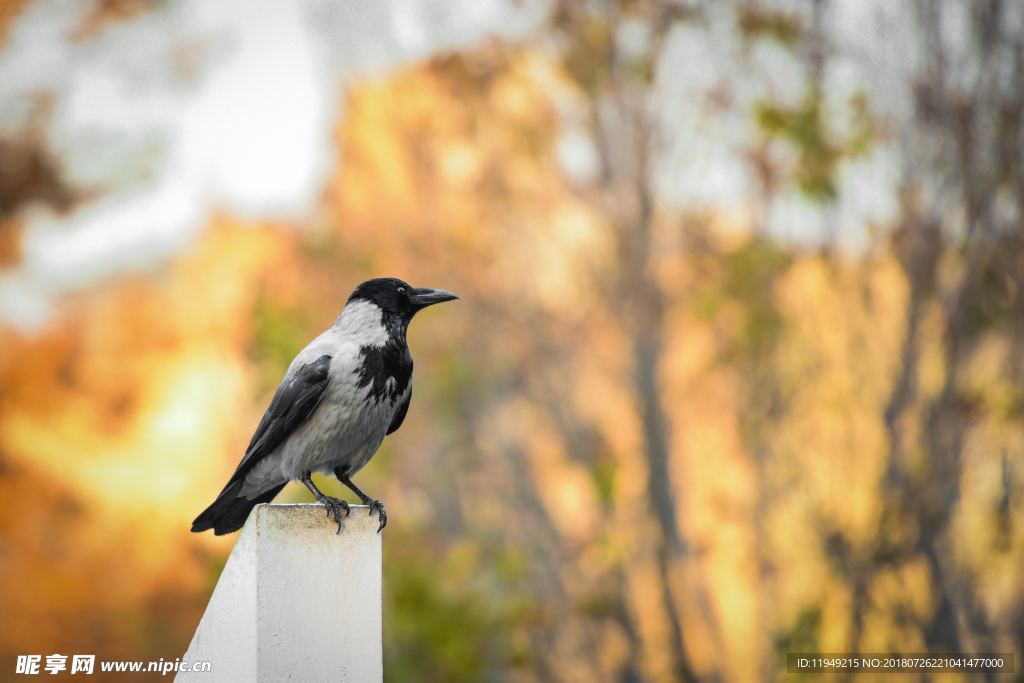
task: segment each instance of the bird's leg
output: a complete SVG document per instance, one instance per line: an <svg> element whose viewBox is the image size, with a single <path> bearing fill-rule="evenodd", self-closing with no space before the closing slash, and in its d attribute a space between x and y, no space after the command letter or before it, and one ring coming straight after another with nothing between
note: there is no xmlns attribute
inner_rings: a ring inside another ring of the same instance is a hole
<svg viewBox="0 0 1024 683"><path fill-rule="evenodd" d="M326 506L328 517L333 516L338 525L336 533L340 533L342 526L342 511L346 517L349 515L349 507L347 502L327 495L321 492L313 483L310 472L306 472L300 481L311 491L317 501Z"/></svg>
<svg viewBox="0 0 1024 683"><path fill-rule="evenodd" d="M335 475L339 481L351 490L359 497L362 504L370 506L369 513L371 517L376 510L380 521L378 529L378 534L386 526L388 518L383 505L380 501L372 498L359 489L344 472L341 468L335 468Z"/></svg>

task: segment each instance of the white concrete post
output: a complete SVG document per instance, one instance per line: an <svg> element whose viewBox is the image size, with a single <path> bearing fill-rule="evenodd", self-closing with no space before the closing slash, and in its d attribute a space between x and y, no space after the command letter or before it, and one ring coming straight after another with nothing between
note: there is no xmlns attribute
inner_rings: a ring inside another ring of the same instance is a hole
<svg viewBox="0 0 1024 683"><path fill-rule="evenodd" d="M377 516L370 518L366 506L353 506L340 534L322 505L263 505L256 506L241 532L183 660L190 663L211 661L211 672L179 673L175 680L205 682L350 681L354 683L382 682L382 555Z"/></svg>

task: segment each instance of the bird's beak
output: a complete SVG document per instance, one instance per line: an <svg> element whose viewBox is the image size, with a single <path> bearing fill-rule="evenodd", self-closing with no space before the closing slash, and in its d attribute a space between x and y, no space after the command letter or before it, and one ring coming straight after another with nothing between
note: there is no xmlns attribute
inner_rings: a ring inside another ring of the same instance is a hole
<svg viewBox="0 0 1024 683"><path fill-rule="evenodd" d="M460 297L446 290L426 288L415 288L412 293L411 300L416 307L421 309L431 305L457 299Z"/></svg>

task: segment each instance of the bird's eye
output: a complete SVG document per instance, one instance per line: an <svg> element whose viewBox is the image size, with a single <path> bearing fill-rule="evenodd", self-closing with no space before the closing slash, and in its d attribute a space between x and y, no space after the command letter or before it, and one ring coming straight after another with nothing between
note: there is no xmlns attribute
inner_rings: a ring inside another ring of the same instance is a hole
<svg viewBox="0 0 1024 683"><path fill-rule="evenodd" d="M406 292L406 288L404 287L398 287L397 292L400 294L405 294Z"/></svg>

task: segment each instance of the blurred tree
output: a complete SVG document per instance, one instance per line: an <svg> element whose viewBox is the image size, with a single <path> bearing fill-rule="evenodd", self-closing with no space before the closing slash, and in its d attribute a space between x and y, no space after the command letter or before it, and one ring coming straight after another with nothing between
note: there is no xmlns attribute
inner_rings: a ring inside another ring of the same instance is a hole
<svg viewBox="0 0 1024 683"><path fill-rule="evenodd" d="M910 287L900 370L885 415L890 438L887 504L895 508L888 514L912 517L917 531L906 551L923 553L930 567L936 606L923 631L929 650L996 649L991 616L978 604L976 577L957 561L949 528L961 498L964 452L979 411L965 379L987 336L1001 328L1020 338L1019 271L1024 178L1020 171L1024 146L1021 134L1024 111L1024 39L1004 2L985 1L948 5L917 2L915 27L925 64L914 85L914 118L905 154L908 161L905 181L909 198L902 225L895 234L895 247ZM924 307L933 305L940 315L943 380L936 394L919 399L916 380L921 344L921 318ZM920 445L928 461L913 469L902 444L909 442L904 413L919 400L922 420ZM948 276L939 268L950 261L957 263L955 275Z"/></svg>
<svg viewBox="0 0 1024 683"><path fill-rule="evenodd" d="M675 2L593 2L564 0L556 4L552 20L556 47L585 105L586 129L597 155L596 181L579 189L605 215L614 251L613 260L593 276L614 320L618 321L631 353L633 395L642 428L642 450L647 470L647 498L660 532L655 551L664 607L670 628L668 640L674 674L683 681L698 679L686 647L679 604L685 597L676 593L678 565L689 554L689 545L680 526L675 498L682 485L673 479L668 424L662 403L659 376L663 352L666 299L656 275L657 239L654 226L656 205L654 187L658 148L663 137L652 106L652 92L666 35L676 23L692 13ZM704 608L703 587L690 586Z"/></svg>
<svg viewBox="0 0 1024 683"><path fill-rule="evenodd" d="M880 104L895 96L877 84L843 81L852 49L835 38L839 3L816 0L780 8L773 3L558 0L536 32L515 43L489 42L351 86L337 132L337 169L311 219L296 227L213 216L206 234L164 270L81 292L36 336L0 330L0 486L9 500L42 500L32 515L3 517L5 588L0 603L19 627L0 644L10 654L70 633L87 646L134 657L184 645L231 540L189 537L186 521L231 467L292 353L333 317L354 282L385 273L458 291L464 301L417 321L410 338L418 361L416 396L406 422L362 475L393 512L385 548L386 670L389 680L640 681L779 679L790 651L1024 650L1024 519L1022 464L1024 397L1024 240L1020 235L1024 25L1012 2L884 3L906 30L907 118ZM740 161L729 170L736 206L666 197L673 137L693 134L664 112L665 89L672 89L672 43L699 43L698 71L724 60L709 86L683 95L707 100L706 116ZM860 253L840 250L836 220L864 159L889 152L901 173L897 211ZM59 166L32 151L19 166L46 182L4 184L4 220L19 221L32 201L61 203ZM786 202L823 216L822 247L808 248L779 237L772 219ZM138 6L106 3L100 13L128 22ZM774 68L784 71L773 89L759 82Z"/></svg>

